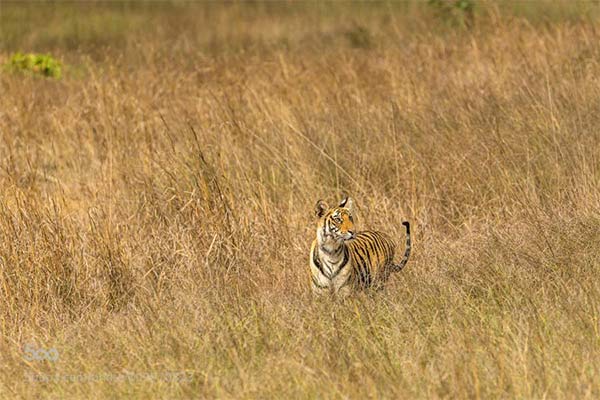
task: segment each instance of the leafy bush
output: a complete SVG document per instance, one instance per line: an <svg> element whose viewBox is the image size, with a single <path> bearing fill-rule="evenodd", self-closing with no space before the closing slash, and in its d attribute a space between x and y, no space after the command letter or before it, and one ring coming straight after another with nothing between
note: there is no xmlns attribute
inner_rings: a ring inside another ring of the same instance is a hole
<svg viewBox="0 0 600 400"><path fill-rule="evenodd" d="M62 64L57 60L49 55L37 54L30 53L28 54L17 52L11 56L7 64L8 68L14 71L24 71L42 75L47 77L60 78L61 74L61 68Z"/></svg>
<svg viewBox="0 0 600 400"><path fill-rule="evenodd" d="M439 18L448 22L453 25L457 25L467 27L467 28L473 26L474 14L474 1L470 0L456 0L452 1L446 0L429 0L428 3L436 12Z"/></svg>
<svg viewBox="0 0 600 400"><path fill-rule="evenodd" d="M372 35L366 27L362 26L357 26L352 29L346 32L345 36L349 40L350 44L353 48L371 48L373 44L373 40Z"/></svg>

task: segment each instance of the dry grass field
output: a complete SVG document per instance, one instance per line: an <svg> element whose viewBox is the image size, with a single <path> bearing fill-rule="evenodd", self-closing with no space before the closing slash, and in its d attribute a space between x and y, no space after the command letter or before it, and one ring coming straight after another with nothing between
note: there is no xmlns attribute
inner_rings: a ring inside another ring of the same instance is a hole
<svg viewBox="0 0 600 400"><path fill-rule="evenodd" d="M424 2L394 3L0 3L0 63L17 51L48 53L64 62L61 80L0 71L0 398L104 399L121 398L300 398L446 398L593 399L600 395L600 4L589 2L476 3L473 12ZM359 226L393 234L403 252L405 218L413 224L413 255L404 271L393 276L384 292L360 294L344 301L310 296L307 253L315 233L314 204L321 197L333 203L347 193L357 201ZM40 361L46 349L59 359Z"/></svg>

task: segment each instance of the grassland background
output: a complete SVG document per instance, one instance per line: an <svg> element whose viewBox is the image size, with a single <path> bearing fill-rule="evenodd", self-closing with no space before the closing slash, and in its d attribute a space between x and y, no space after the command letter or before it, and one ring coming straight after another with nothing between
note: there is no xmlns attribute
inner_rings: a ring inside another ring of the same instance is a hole
<svg viewBox="0 0 600 400"><path fill-rule="evenodd" d="M16 50L50 53L65 62L61 81L0 71L0 398L9 398L531 398L599 398L600 392L600 7L597 2L532 2L476 3L473 17L420 3L0 3L0 63ZM412 260L382 293L363 294L343 302L309 296L307 256L315 228L312 210L316 199L338 200L344 191L356 198L360 226L391 232L403 243L401 220L408 219L414 227ZM147 373L183 370L191 381L31 382L31 373L52 376ZM25 361L22 348L26 344L59 350L59 361Z"/></svg>

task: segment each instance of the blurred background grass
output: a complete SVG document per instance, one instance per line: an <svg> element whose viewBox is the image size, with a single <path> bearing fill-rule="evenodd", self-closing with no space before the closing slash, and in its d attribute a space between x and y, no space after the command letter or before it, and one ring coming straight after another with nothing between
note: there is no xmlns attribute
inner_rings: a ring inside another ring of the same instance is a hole
<svg viewBox="0 0 600 400"><path fill-rule="evenodd" d="M132 44L141 41L176 42L184 39L198 51L224 51L241 47L290 45L307 40L321 41L341 30L351 30L361 23L370 29L384 33L399 29L408 32L418 27L429 33L446 34L449 27L461 26L465 17L454 1L354 2L350 5L340 2L232 2L136 1L68 3L60 2L3 2L0 6L0 51L7 52L23 49L27 51L81 51L92 54L102 53L108 49L123 49ZM490 17L523 19L534 25L551 24L557 22L574 22L597 18L600 7L595 1L579 2L542 0L533 2L506 1L492 2L464 2L471 4L480 29L485 27Z"/></svg>

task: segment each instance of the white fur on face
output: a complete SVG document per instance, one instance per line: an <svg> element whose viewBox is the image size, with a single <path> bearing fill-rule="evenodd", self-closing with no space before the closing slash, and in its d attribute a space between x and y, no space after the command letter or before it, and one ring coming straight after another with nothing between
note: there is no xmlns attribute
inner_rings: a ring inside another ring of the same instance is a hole
<svg viewBox="0 0 600 400"><path fill-rule="evenodd" d="M343 245L344 241L349 240L353 238L353 234L349 232L344 233L338 232L333 231L329 225L330 224L325 224L324 227L317 228L317 241L320 247L324 247L327 251L334 251Z"/></svg>

